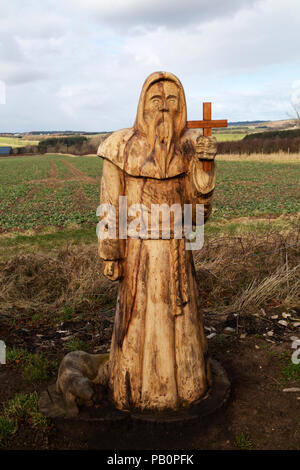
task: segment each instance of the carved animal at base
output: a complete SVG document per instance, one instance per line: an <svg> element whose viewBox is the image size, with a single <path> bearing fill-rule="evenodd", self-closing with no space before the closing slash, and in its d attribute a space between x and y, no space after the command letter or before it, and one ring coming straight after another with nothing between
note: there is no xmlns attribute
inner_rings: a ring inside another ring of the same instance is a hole
<svg viewBox="0 0 300 470"><path fill-rule="evenodd" d="M57 392L62 393L65 401L68 416L76 416L79 411L77 406L83 404L90 405L102 398L102 387L106 386L108 378L108 364L109 354L103 354L93 355L82 351L75 351L67 354L62 361L59 368L56 386ZM97 383L97 387L93 386Z"/></svg>

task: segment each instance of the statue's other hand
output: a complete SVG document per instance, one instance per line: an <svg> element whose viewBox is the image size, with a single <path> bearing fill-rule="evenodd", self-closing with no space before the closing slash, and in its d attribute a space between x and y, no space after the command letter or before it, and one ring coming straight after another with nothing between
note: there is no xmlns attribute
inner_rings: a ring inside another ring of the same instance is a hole
<svg viewBox="0 0 300 470"><path fill-rule="evenodd" d="M122 265L120 260L116 260L110 261L107 260L103 262L103 274L109 279L113 281L121 279L123 274Z"/></svg>
<svg viewBox="0 0 300 470"><path fill-rule="evenodd" d="M212 160L214 159L217 152L217 142L215 137L210 136L206 137L202 136L199 136L196 141L196 146L195 144L197 158L203 160Z"/></svg>

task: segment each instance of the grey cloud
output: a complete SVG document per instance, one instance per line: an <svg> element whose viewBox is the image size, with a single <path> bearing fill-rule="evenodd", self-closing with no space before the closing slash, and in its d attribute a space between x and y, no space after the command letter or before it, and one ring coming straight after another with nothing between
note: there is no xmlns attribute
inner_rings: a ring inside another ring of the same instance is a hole
<svg viewBox="0 0 300 470"><path fill-rule="evenodd" d="M7 82L7 105L0 107L1 130L65 129L108 130L131 126L134 121L140 91L145 77L155 70L168 70L176 74L183 83L188 99L189 120L200 118L202 101L212 100L214 117L232 120L263 119L284 117L289 87L293 80L299 79L299 65L280 78L275 73L299 62L299 47L300 15L299 1L286 0L284 6L280 0L264 1L228 1L218 2L182 0L167 1L123 0L124 10L117 8L121 0L115 0L116 7L107 0L82 0L80 8L75 8L75 0L27 1L19 16L15 15L19 1L10 0L0 18L0 78ZM126 32L142 23L145 18L152 27L139 36ZM279 81L291 78L284 91L280 89ZM266 82L274 83L274 87L263 87ZM118 32L111 25L119 25ZM94 11L91 4L98 6ZM147 12L150 4L152 10Z"/></svg>
<svg viewBox="0 0 300 470"><path fill-rule="evenodd" d="M70 19L67 13L68 10L63 7L57 8L57 1L44 0L38 5L36 0L28 1L16 1L12 0L1 7L0 28L1 34L7 34L25 37L37 38L56 37L64 34L65 30L70 24Z"/></svg>
<svg viewBox="0 0 300 470"><path fill-rule="evenodd" d="M246 8L250 8L261 0L187 0L130 0L122 2L118 1L112 2L105 2L97 0L68 0L71 4L76 5L85 10L91 12L98 21L120 29L125 33L130 28L132 32L141 32L145 29L163 26L171 28L179 28L194 24L202 24L206 22L225 17L231 16L242 9Z"/></svg>
<svg viewBox="0 0 300 470"><path fill-rule="evenodd" d="M16 85L32 83L42 80L46 80L50 77L43 71L29 69L25 70L11 70L7 72L9 73L4 74L4 78L5 82L9 85Z"/></svg>
<svg viewBox="0 0 300 470"><path fill-rule="evenodd" d="M52 53L54 56L60 48L63 49L63 43L56 46L55 42L64 36L69 22L67 15L59 14L55 9L55 4L47 0L43 1L42 7L32 0L21 2L11 1L2 6L0 20L0 79L5 81L7 85L20 85L24 83L28 83L35 82L49 78L56 66L47 67L46 61Z"/></svg>
<svg viewBox="0 0 300 470"><path fill-rule="evenodd" d="M7 85L18 85L24 83L34 82L42 79L46 79L49 75L46 71L42 70L38 63L35 62L26 58L15 37L4 37L0 34L0 79L5 81Z"/></svg>
<svg viewBox="0 0 300 470"><path fill-rule="evenodd" d="M127 50L137 57L145 59L152 55L163 68L167 66L173 70L181 70L193 80L202 75L204 70L206 76L214 77L224 74L251 74L251 72L259 69L267 71L268 66L281 64L285 66L293 62L299 66L300 16L300 4L289 0L285 9L279 2L274 2L271 7L270 2L265 2L261 8L252 12L240 11L233 20L228 18L204 25L199 31L191 30L187 28L180 34L175 31L160 30L149 32L140 37L138 41L133 37L127 37L126 42ZM278 31L284 31L284 34L278 34ZM276 75L272 79L277 80Z"/></svg>

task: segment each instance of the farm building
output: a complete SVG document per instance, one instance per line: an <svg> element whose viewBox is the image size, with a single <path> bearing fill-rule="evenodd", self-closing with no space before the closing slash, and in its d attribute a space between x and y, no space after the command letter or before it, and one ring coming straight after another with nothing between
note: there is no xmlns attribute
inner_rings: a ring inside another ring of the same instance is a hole
<svg viewBox="0 0 300 470"><path fill-rule="evenodd" d="M12 149L12 147L11 147L5 146L7 147L0 147L0 155L9 155L11 153Z"/></svg>

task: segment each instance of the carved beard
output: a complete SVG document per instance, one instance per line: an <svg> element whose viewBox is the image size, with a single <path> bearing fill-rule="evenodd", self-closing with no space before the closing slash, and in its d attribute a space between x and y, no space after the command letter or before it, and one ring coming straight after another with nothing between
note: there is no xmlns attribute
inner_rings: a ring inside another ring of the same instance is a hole
<svg viewBox="0 0 300 470"><path fill-rule="evenodd" d="M174 136L174 122L172 118L169 113L165 112L160 112L148 123L148 134L147 139L152 149L157 157L162 156L166 158L170 151Z"/></svg>

